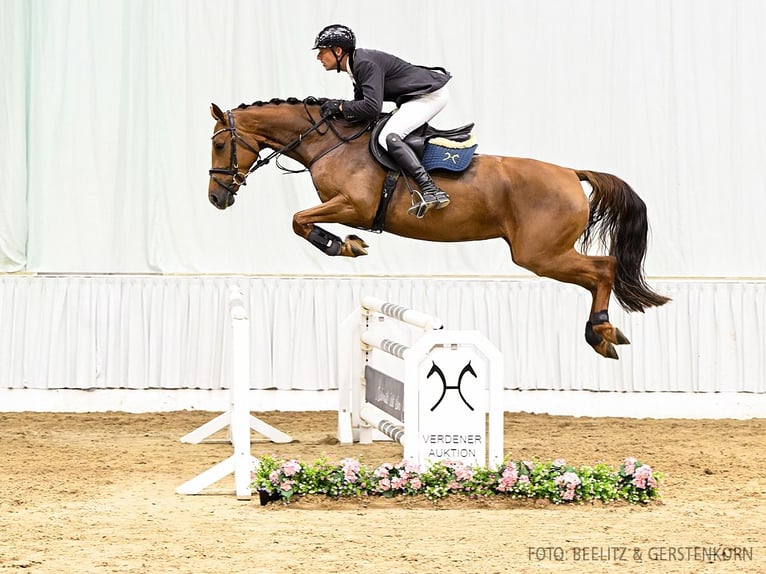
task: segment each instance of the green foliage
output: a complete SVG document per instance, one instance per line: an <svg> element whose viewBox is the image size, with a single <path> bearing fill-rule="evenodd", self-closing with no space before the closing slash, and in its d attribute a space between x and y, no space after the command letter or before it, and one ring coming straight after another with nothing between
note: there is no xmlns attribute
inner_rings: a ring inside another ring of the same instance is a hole
<svg viewBox="0 0 766 574"><path fill-rule="evenodd" d="M412 462L403 461L395 465L386 463L372 469L363 465L355 459L347 458L333 466L325 456L310 464L302 464L295 460L280 460L265 455L258 462L253 475L252 488L288 502L294 495L321 495L343 497L420 495L432 500L437 500L453 494L462 494L473 498L498 497L541 499L557 504L590 501L611 502L621 500L634 504L644 504L660 497L659 484L663 476L629 456L616 471L604 463L576 468L562 459L547 462L506 460L496 468L471 467L456 461L438 460L422 470Z"/></svg>

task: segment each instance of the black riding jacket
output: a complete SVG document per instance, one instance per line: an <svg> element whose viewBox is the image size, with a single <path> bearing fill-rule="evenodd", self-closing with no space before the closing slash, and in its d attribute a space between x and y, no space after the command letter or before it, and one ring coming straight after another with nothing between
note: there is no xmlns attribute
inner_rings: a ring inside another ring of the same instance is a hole
<svg viewBox="0 0 766 574"><path fill-rule="evenodd" d="M348 63L354 82L354 101L343 101L343 117L350 121L360 121L377 118L381 112L384 101L394 102L397 106L415 97L433 92L443 87L451 78L451 74L442 68L429 68L411 64L395 56L381 51L365 49L356 49L349 57Z"/></svg>

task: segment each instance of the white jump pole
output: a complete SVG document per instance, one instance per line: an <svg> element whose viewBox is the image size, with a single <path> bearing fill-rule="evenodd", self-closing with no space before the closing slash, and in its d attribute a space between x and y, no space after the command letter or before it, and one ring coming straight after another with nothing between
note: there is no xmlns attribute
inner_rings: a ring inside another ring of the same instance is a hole
<svg viewBox="0 0 766 574"><path fill-rule="evenodd" d="M362 319L374 313L379 313L425 331L444 328L441 319L426 314L373 296L363 296L359 307L342 322L339 331L345 335L339 347L339 402L337 435L341 444L350 444L359 439L359 428L367 436L368 429L363 428L360 412L364 398L360 395L360 385L355 383L363 371L363 360L359 350L359 345L375 346L362 341L365 334L361 327Z"/></svg>
<svg viewBox="0 0 766 574"><path fill-rule="evenodd" d="M401 423L392 421L387 418L377 409L370 405L366 405L361 409L360 416L367 422L373 425L379 430L387 436L400 444L404 445L404 429Z"/></svg>
<svg viewBox="0 0 766 574"><path fill-rule="evenodd" d="M243 302L243 296L237 287L229 287L229 311L231 338L230 397L229 410L184 436L180 441L196 444L229 425L229 438L235 450L231 456L178 487L176 492L180 494L198 494L204 489L230 474L234 473L236 497L241 500L249 500L251 496L251 473L257 460L251 455L250 429L252 429L269 438L272 442L283 443L292 442L291 437L250 414L249 410L250 364L250 337L249 318Z"/></svg>
<svg viewBox="0 0 766 574"><path fill-rule="evenodd" d="M443 329L443 324L441 319L426 314L400 305L394 304L372 296L366 296L362 298L362 307L369 311L374 311L425 330Z"/></svg>

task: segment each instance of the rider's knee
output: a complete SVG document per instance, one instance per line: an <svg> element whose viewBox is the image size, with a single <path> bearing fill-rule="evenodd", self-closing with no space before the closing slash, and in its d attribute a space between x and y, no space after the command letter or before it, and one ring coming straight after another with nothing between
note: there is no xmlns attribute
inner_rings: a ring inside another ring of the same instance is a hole
<svg viewBox="0 0 766 574"><path fill-rule="evenodd" d="M391 133L385 134L382 133L379 137L379 142L387 151L392 141L397 142L402 140L401 136L395 133Z"/></svg>

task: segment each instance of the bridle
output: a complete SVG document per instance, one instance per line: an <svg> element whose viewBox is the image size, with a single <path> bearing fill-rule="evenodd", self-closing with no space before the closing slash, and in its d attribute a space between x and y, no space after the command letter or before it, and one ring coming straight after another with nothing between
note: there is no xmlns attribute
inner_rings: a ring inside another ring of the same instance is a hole
<svg viewBox="0 0 766 574"><path fill-rule="evenodd" d="M260 150L249 143L238 135L232 111L230 109L227 113L228 126L216 131L211 138L212 141L220 134L229 131L231 136L230 141L230 162L228 168L211 168L208 173L214 181L231 195L236 195L238 188L246 184L247 177L262 165L269 162L275 154L272 154L264 160L260 160ZM239 170L237 154L237 144L239 143L256 155L257 160L246 173ZM231 183L228 184L216 177L216 174L226 175L231 177Z"/></svg>
<svg viewBox="0 0 766 574"><path fill-rule="evenodd" d="M287 173L301 173L309 170L315 162L343 144L356 139L371 127L372 122L365 125L359 131L348 137L340 135L328 116L315 121L308 109L307 102L304 102L304 107L312 125L293 140L279 149L274 151L264 158L260 158L260 149L254 146L238 135L233 114L231 110L226 111L228 126L218 130L211 136L212 141L221 133L230 132L230 160L228 168L209 168L209 177L229 194L228 199L236 194L240 187L246 185L248 176L261 167L268 164L272 159L277 158L277 167ZM311 160L303 169L293 170L279 164L279 157L297 148L306 136L315 131L323 135L328 131L320 132L319 128L325 124L339 138L338 142ZM246 172L241 171L238 164L237 151L237 144L240 144L256 155L256 160ZM217 177L216 174L230 176L232 181L228 184Z"/></svg>

